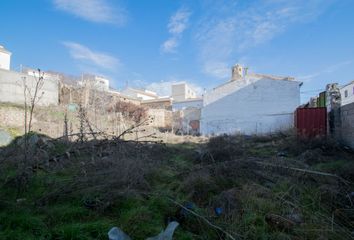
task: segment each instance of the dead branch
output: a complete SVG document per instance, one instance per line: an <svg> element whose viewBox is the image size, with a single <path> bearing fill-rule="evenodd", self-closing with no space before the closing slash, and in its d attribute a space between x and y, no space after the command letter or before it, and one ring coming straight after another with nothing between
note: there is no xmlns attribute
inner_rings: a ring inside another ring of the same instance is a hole
<svg viewBox="0 0 354 240"><path fill-rule="evenodd" d="M324 172L316 171L312 170L304 169L297 168L284 166L261 162L256 162L257 164L269 167L276 168L280 168L293 171L299 172L307 174L320 176L336 178L342 182L347 185L350 185L350 182L335 174L328 173Z"/></svg>
<svg viewBox="0 0 354 240"><path fill-rule="evenodd" d="M219 231L223 233L228 237L233 240L235 240L235 238L229 233L224 230L220 227L210 222L209 220L195 212L187 208L181 204L177 202L173 199L168 197L167 199L176 205L182 208L190 213L195 216L199 218L205 222L207 224L213 228L218 230ZM238 234L237 234L239 238L243 238L242 235Z"/></svg>

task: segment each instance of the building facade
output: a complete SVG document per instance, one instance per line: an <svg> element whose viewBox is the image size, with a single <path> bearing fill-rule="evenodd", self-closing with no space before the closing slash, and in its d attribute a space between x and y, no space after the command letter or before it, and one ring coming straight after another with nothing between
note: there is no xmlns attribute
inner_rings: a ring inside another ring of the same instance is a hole
<svg viewBox="0 0 354 240"><path fill-rule="evenodd" d="M172 96L173 100L177 102L186 100L187 99L192 99L197 97L196 91L190 86L186 83L182 82L184 83L178 83L172 84L171 88Z"/></svg>
<svg viewBox="0 0 354 240"><path fill-rule="evenodd" d="M232 76L230 81L208 92L204 96L204 100L203 107L201 111L201 132L203 135L222 134L233 134L237 133L244 134L265 134L285 130L293 127L294 112L300 103L300 89L301 83L289 77L282 77L260 74L249 74L241 68L239 64L232 68Z"/></svg>
<svg viewBox="0 0 354 240"><path fill-rule="evenodd" d="M0 45L0 69L10 70L11 58L11 52L10 52L4 48L4 47Z"/></svg>
<svg viewBox="0 0 354 240"><path fill-rule="evenodd" d="M341 87L340 86L341 100L341 105L343 106L352 103L354 103L354 81L353 81L349 83Z"/></svg>
<svg viewBox="0 0 354 240"><path fill-rule="evenodd" d="M137 89L128 87L122 91L122 93L131 97L142 100L148 100L157 99L159 98L157 94L155 92L147 90Z"/></svg>

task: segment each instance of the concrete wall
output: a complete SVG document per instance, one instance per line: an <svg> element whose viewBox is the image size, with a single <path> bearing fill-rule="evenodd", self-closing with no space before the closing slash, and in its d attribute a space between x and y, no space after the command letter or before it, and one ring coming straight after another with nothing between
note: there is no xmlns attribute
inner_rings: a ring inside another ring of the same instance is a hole
<svg viewBox="0 0 354 240"><path fill-rule="evenodd" d="M211 91L208 92L204 95L203 104L205 106L225 97L231 93L235 92L242 88L247 86L259 80L260 79L252 78L246 78L242 80L231 81L223 84L215 88Z"/></svg>
<svg viewBox="0 0 354 240"><path fill-rule="evenodd" d="M140 90L131 88L127 88L123 90L122 93L131 97L143 100L148 100L157 99L158 97L155 93L147 90Z"/></svg>
<svg viewBox="0 0 354 240"><path fill-rule="evenodd" d="M0 47L0 69L4 69L9 70L10 68L11 57L11 53L6 50L1 46Z"/></svg>
<svg viewBox="0 0 354 240"><path fill-rule="evenodd" d="M196 98L196 93L188 84L184 83L176 83L171 86L172 97L174 100L175 101L183 101L187 99Z"/></svg>
<svg viewBox="0 0 354 240"><path fill-rule="evenodd" d="M8 102L20 104L24 104L24 96L23 77L25 77L27 86L31 88L31 92L34 92L35 81L34 77L29 75L17 72L0 69L0 102ZM41 99L38 103L38 105L58 105L59 98L59 94L58 79L51 77L50 78L44 77L44 84L39 94L40 95L44 94Z"/></svg>
<svg viewBox="0 0 354 240"><path fill-rule="evenodd" d="M226 85L219 89L221 96L206 95L207 101L207 105L204 98L204 107L201 114L201 133L205 135L214 134L221 134L225 133L230 134L234 133L251 134L261 134L285 130L293 127L293 113L300 103L300 89L299 82L293 81L281 80L261 79L249 84L236 81L231 83L232 92L227 93Z"/></svg>
<svg viewBox="0 0 354 240"><path fill-rule="evenodd" d="M341 107L340 111L341 113L340 134L342 142L354 149L354 103L352 103Z"/></svg>
<svg viewBox="0 0 354 240"><path fill-rule="evenodd" d="M354 82L351 83L345 86L340 89L341 97L341 105L343 106L352 103L354 103Z"/></svg>

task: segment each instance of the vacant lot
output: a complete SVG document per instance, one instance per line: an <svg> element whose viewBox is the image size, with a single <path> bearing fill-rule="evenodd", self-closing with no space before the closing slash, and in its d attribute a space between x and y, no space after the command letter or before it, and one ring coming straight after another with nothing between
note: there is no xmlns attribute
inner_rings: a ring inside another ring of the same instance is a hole
<svg viewBox="0 0 354 240"><path fill-rule="evenodd" d="M44 136L32 135L29 139L29 148L25 159L23 138L18 138L10 145L0 150L0 239L108 239L107 232L113 226L119 227L134 239L143 239L158 234L166 225L168 221L177 220L180 224L175 233L174 239L352 239L354 235L354 154L328 138L308 141L300 140L289 134L259 137L227 136L212 138L206 143L165 144L158 142L138 142L113 139L71 142L50 139Z"/></svg>

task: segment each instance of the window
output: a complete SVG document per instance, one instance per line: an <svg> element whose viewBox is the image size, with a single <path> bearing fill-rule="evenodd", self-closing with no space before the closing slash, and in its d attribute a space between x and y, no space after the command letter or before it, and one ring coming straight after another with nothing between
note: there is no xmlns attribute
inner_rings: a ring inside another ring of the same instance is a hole
<svg viewBox="0 0 354 240"><path fill-rule="evenodd" d="M344 93L346 99L348 96L348 90L345 90Z"/></svg>

